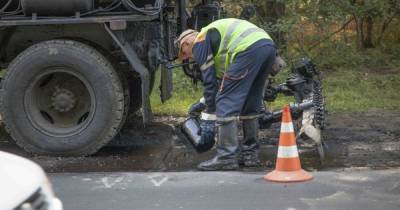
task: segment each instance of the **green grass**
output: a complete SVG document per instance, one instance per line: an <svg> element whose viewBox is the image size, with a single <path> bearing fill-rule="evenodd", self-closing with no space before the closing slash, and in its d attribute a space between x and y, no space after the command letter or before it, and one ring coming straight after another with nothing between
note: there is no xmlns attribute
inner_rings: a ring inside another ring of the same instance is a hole
<svg viewBox="0 0 400 210"><path fill-rule="evenodd" d="M3 78L5 75L5 70L4 69L0 69L0 78Z"/></svg>
<svg viewBox="0 0 400 210"><path fill-rule="evenodd" d="M398 53L380 55L375 51L366 51L359 55L352 55L363 59L360 61L354 61L359 65L347 65L343 64L330 66L329 70L321 68L323 79L324 94L326 98L326 103L327 109L330 113L345 112L364 112L380 110L400 110L400 57L394 56ZM198 100L202 95L202 88L200 83L196 89L192 84L189 79L185 77L180 70L175 70L174 80L175 90L172 98L164 104L160 102L158 90L154 91L151 97L151 102L155 113L159 115L166 115L185 116L190 105ZM276 101L269 104L269 109L273 110L278 109L294 100L290 97L286 97L280 95ZM277 82L283 82L288 74L288 69L279 75ZM386 58L387 60L381 59Z"/></svg>
<svg viewBox="0 0 400 210"><path fill-rule="evenodd" d="M159 98L160 93L159 88L159 79L160 75L158 71L157 73L156 82L154 88L154 90L151 96L151 101L153 112L158 115L164 115L185 116L190 105L198 101L202 96L202 87L201 82L196 86L194 86L189 78L184 75L183 71L179 69L174 69L174 89L172 98L165 102L166 103L161 103L160 96Z"/></svg>
<svg viewBox="0 0 400 210"><path fill-rule="evenodd" d="M389 110L400 110L400 68L393 69L391 73L386 73L378 69L373 73L368 73L343 68L333 74L326 74L324 81L324 93L326 97L327 109L332 112L340 112L344 111L351 112L364 112L378 109Z"/></svg>

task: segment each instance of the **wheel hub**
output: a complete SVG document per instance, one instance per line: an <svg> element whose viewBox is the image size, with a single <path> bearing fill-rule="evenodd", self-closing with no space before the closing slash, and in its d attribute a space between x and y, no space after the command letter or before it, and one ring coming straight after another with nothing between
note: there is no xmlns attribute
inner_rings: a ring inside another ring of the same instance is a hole
<svg viewBox="0 0 400 210"><path fill-rule="evenodd" d="M52 107L59 112L60 112L64 113L69 111L75 107L76 103L76 98L73 92L69 90L64 88L60 88L56 87L56 89L52 95L51 99L52 103Z"/></svg>

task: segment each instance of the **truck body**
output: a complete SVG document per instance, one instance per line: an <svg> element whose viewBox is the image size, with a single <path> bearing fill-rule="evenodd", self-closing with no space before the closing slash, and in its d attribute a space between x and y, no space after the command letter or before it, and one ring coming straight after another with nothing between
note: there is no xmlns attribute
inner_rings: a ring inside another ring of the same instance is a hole
<svg viewBox="0 0 400 210"><path fill-rule="evenodd" d="M173 61L177 54L173 39L190 24L197 29L221 16L221 9L218 4L208 1L200 1L192 12L192 16L188 14L186 0L145 0L141 1L123 0L7 0L0 3L0 67L7 70L1 82L0 102L1 112L6 129L17 143L30 153L60 156L79 156L92 154L113 139L124 124L129 114L142 110L143 124L151 121L152 115L149 97L154 84L155 73L159 68L161 72L161 98L164 102L170 97L172 89L172 73L167 64Z"/></svg>

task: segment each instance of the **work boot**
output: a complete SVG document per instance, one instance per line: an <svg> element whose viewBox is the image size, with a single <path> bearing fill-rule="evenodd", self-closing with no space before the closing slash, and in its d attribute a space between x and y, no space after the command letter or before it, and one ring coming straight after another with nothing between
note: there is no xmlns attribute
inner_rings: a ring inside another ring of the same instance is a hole
<svg viewBox="0 0 400 210"><path fill-rule="evenodd" d="M259 156L258 130L258 119L250 119L248 120L243 120L243 136L244 134L243 142L241 146L241 150L239 155L239 159L238 161L240 165L247 167L256 167L261 165L261 163L258 156Z"/></svg>
<svg viewBox="0 0 400 210"><path fill-rule="evenodd" d="M237 159L237 155L239 147L238 136L237 137L238 130L237 125L237 121L231 121L227 122L219 122L218 125L217 155L213 159L203 162L198 165L199 170L207 171L226 170L235 170L239 168Z"/></svg>

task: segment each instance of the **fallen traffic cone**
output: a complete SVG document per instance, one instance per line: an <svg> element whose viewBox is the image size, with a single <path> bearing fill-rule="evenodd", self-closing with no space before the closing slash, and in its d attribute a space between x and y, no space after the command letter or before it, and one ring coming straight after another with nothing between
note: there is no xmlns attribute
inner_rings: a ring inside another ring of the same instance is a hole
<svg viewBox="0 0 400 210"><path fill-rule="evenodd" d="M298 153L293 125L289 106L285 106L283 110L281 128L279 141L279 145L277 157L275 170L265 175L264 179L269 181L286 183L289 182L298 182L311 180L313 178L312 175L302 169Z"/></svg>

